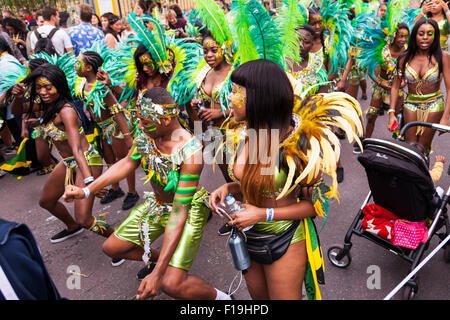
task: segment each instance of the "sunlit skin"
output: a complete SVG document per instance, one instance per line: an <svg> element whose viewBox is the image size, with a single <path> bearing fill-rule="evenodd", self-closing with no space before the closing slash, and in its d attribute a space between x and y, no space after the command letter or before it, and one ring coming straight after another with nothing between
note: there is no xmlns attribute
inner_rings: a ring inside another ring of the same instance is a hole
<svg viewBox="0 0 450 320"><path fill-rule="evenodd" d="M40 77L36 79L36 91L39 96L44 103L49 104L54 102L59 98L59 94L56 88L47 78L43 77Z"/></svg>
<svg viewBox="0 0 450 320"><path fill-rule="evenodd" d="M230 103L230 107L232 111L235 120L237 121L241 121L245 120L246 116L246 88L241 86L234 83L232 85L232 90L230 94L229 94L227 98Z"/></svg>
<svg viewBox="0 0 450 320"><path fill-rule="evenodd" d="M211 38L206 38L203 42L203 52L204 58L208 65L212 68L214 68L221 64L224 60L224 59L220 45L213 39Z"/></svg>
<svg viewBox="0 0 450 320"><path fill-rule="evenodd" d="M315 33L315 38L319 38L322 31L323 31L322 17L319 13L318 15L312 15L309 20L309 22L308 24L315 30L316 34Z"/></svg>
<svg viewBox="0 0 450 320"><path fill-rule="evenodd" d="M138 113L137 118L138 116L139 121L138 124L138 128L143 131L146 135L154 139L158 136L154 134L157 129L158 124L157 123L146 118L142 116Z"/></svg>
<svg viewBox="0 0 450 320"><path fill-rule="evenodd" d="M424 51L428 50L431 46L433 42L435 35L435 31L434 27L430 24L424 24L419 27L417 34L416 41L416 42L420 50L424 50Z"/></svg>

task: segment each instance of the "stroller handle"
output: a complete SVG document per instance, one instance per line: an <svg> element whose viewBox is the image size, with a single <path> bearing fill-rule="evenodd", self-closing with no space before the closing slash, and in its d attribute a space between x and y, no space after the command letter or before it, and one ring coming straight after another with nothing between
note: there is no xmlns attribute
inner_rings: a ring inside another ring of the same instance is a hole
<svg viewBox="0 0 450 320"><path fill-rule="evenodd" d="M415 126L421 126L431 128L444 133L449 132L450 132L450 126L447 126L435 123L430 123L418 121L414 121L408 123L401 129L399 134L398 139L401 139L405 134L408 129Z"/></svg>

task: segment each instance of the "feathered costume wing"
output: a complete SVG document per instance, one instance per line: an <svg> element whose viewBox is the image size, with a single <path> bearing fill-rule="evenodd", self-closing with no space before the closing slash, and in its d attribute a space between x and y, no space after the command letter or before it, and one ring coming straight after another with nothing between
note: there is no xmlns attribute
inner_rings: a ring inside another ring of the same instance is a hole
<svg viewBox="0 0 450 320"><path fill-rule="evenodd" d="M281 41L281 34L267 10L257 0L244 1L246 0L238 0L233 6L231 10L232 23L237 45L237 52L239 63L244 63L248 61L259 59L265 59L276 63L285 68L283 52L283 44ZM292 41L288 42L290 46Z"/></svg>
<svg viewBox="0 0 450 320"><path fill-rule="evenodd" d="M296 132L289 137L281 146L282 152L284 152L286 161L289 168L288 177L285 185L277 200L289 193L299 184L308 184L315 180L323 173L330 175L333 181L332 195L334 196L337 189L336 166L340 153L340 147L339 140L329 128L336 127L344 130L350 143L355 140L360 144L359 138L363 133L361 121L362 115L361 108L358 102L348 94L336 92L337 93L321 94L315 95L295 104L294 113L298 118L299 123L296 127Z"/></svg>
<svg viewBox="0 0 450 320"><path fill-rule="evenodd" d="M320 9L322 16L322 22L324 27L327 31L329 37L327 50L329 54L330 62L331 66L330 73L334 73L337 72L339 67L345 66L353 34L353 28L349 19L349 11L340 1L324 0L321 5Z"/></svg>
<svg viewBox="0 0 450 320"><path fill-rule="evenodd" d="M3 92L10 89L12 87L17 83L23 80L27 75L27 67L21 64L17 61L11 61L10 63L15 66L2 70L1 71L2 75L0 78L0 92L4 93Z"/></svg>
<svg viewBox="0 0 450 320"><path fill-rule="evenodd" d="M279 30L283 56L292 62L297 63L301 62L300 53L300 39L297 31L296 30L299 26L308 24L308 19L307 10L303 5L295 0L284 0L279 13L274 19L277 29Z"/></svg>

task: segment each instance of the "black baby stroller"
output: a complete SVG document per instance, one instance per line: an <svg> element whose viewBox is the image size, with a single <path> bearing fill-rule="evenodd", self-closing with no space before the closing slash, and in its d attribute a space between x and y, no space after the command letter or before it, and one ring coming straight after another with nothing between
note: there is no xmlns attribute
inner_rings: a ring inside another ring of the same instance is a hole
<svg viewBox="0 0 450 320"><path fill-rule="evenodd" d="M350 252L352 245L351 238L353 234L363 237L398 255L412 264L410 271L414 269L420 262L424 253L428 248L432 238L435 234L443 241L449 233L450 227L446 207L449 201L450 190L441 198L435 190L434 184L430 176L428 166L422 153L411 145L401 140L408 128L419 125L435 129L442 132L450 132L450 127L435 124L419 122L411 122L403 127L397 140L390 141L378 139L368 138L363 141L364 152L358 157L358 161L364 166L367 175L370 191L346 234L344 241L344 246L333 246L328 251L328 258L333 265L340 268L347 268L351 262ZM365 231L362 226L362 221L364 217L363 209L372 198L374 203L390 211L400 218L415 222L431 219L432 223L428 231L428 239L425 243L421 243L416 249L410 249L398 246L387 240L373 233ZM403 293L403 299L412 299L418 290L417 278L413 277L406 283ZM444 259L449 262L450 245L445 245L444 250ZM444 229L442 233L437 233L440 229Z"/></svg>

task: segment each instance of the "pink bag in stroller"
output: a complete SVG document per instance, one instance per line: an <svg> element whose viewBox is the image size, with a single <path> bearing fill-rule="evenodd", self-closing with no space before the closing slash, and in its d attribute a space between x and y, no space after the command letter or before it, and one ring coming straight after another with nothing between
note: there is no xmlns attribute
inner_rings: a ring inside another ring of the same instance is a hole
<svg viewBox="0 0 450 320"><path fill-rule="evenodd" d="M425 221L417 222L413 222L403 219L399 219L394 221L394 228L393 232L394 236L394 245L412 249L416 250L415 249L419 246L420 242L425 243L428 238L428 230L425 225Z"/></svg>

